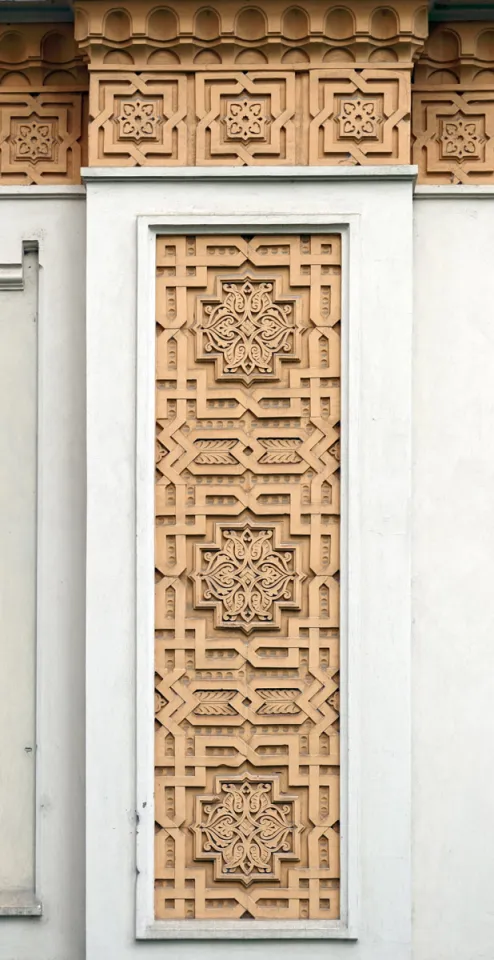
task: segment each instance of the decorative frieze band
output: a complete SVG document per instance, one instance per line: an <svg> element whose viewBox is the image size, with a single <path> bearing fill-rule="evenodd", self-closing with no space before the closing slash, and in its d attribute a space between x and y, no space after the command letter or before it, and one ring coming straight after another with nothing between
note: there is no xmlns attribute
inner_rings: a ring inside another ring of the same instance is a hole
<svg viewBox="0 0 494 960"><path fill-rule="evenodd" d="M219 0L206 9L199 0L183 0L158 8L149 0L129 0L117 9L107 0L80 0L75 7L75 24L9 24L0 29L0 184L79 183L81 165L112 166L335 165L417 163L420 183L494 183L494 31L492 23L468 22L434 25L428 38L427 7L418 0L395 0L389 8L371 0L349 0L342 6L310 0L295 8L287 2L270 3L262 10L238 0Z"/></svg>
<svg viewBox="0 0 494 960"><path fill-rule="evenodd" d="M185 0L172 8L156 8L150 0L129 0L123 9L114 9L108 0L84 0L76 5L76 39L89 56L90 91L89 163L96 165L219 165L408 163L410 152L410 73L427 33L427 10L421 0L398 0L391 9L367 0L354 0L343 7L311 0L297 8L288 3L268 4L265 12L237 0L228 0L206 10L198 0Z"/></svg>

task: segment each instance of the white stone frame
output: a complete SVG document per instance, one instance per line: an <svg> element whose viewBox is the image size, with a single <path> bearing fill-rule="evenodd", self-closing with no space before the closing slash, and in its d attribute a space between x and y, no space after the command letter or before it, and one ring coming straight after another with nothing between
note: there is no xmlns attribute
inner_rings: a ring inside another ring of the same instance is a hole
<svg viewBox="0 0 494 960"><path fill-rule="evenodd" d="M301 939L334 941L310 947L315 960L329 949L333 960L347 959L349 950L355 960L409 960L411 936L410 554L412 239L412 196L415 167L323 169L85 170L88 187L88 516L87 593L87 948L92 960L139 960L152 947L143 940L175 940L159 955L209 960L218 948L198 940L287 940L283 948L293 960L303 957ZM155 921L153 909L153 728L152 717L154 518L153 512L154 364L154 252L157 233L198 232L342 232L344 240L344 311L346 332L343 375L347 478L343 501L342 581L349 606L343 603L342 645L348 702L342 742L343 802L347 833L343 830L343 908L341 921ZM137 877L136 926L132 925L133 855ZM135 763L137 788L132 797L132 772ZM138 256L134 244L138 224Z"/></svg>

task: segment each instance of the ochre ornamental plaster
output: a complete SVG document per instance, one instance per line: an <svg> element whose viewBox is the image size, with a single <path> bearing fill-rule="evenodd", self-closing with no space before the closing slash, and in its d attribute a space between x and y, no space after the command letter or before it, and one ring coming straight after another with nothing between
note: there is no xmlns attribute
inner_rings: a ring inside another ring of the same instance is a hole
<svg viewBox="0 0 494 960"><path fill-rule="evenodd" d="M155 568L155 915L157 919L337 919L340 915L339 890L339 698L340 236L200 236L157 238Z"/></svg>
<svg viewBox="0 0 494 960"><path fill-rule="evenodd" d="M419 182L434 184L467 183L486 184L494 183L494 24L486 22L459 22L434 26L415 70L412 97L412 161L419 166Z"/></svg>
<svg viewBox="0 0 494 960"><path fill-rule="evenodd" d="M287 2L271 2L262 10L236 0L223 0L206 9L198 0L189 0L157 8L148 0L131 0L117 9L107 0L83 0L75 5L75 35L81 49L87 53L91 77L90 94L89 164L98 165L146 165L348 164L409 163L410 154L410 75L427 33L427 7L419 0L395 0L391 6L382 7L373 0L356 0L339 5L310 0L296 7ZM122 102L128 116L135 116L136 102L148 123L122 124Z"/></svg>
<svg viewBox="0 0 494 960"><path fill-rule="evenodd" d="M71 184L80 182L80 166L87 162L87 101L88 79L85 54L78 49L74 40L72 24L27 24L3 25L0 34L0 184Z"/></svg>

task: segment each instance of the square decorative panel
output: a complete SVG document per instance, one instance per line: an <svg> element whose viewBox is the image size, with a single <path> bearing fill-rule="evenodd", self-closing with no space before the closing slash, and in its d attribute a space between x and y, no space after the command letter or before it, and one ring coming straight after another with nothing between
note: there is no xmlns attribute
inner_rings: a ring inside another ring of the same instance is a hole
<svg viewBox="0 0 494 960"><path fill-rule="evenodd" d="M3 184L56 183L77 183L80 179L81 153L81 121L82 99L80 94L50 93L37 94L19 93L0 93L0 179Z"/></svg>
<svg viewBox="0 0 494 960"><path fill-rule="evenodd" d="M412 160L419 165L419 180L429 183L491 183L494 176L494 86L491 91L479 90L475 92L441 91L417 92L413 94L412 130L413 134Z"/></svg>
<svg viewBox="0 0 494 960"><path fill-rule="evenodd" d="M310 128L309 163L314 164L353 162L357 164L394 163L409 163L410 153L410 79L407 71L377 71L369 69L336 70L313 70L310 75L310 113L312 118Z"/></svg>
<svg viewBox="0 0 494 960"><path fill-rule="evenodd" d="M185 164L187 160L187 144L185 118L187 114L186 92L188 79L184 76L125 73L91 74L90 92L89 163L103 165L142 165Z"/></svg>
<svg viewBox="0 0 494 960"><path fill-rule="evenodd" d="M340 312L340 236L198 236L157 238L155 649L155 915L157 919L337 919L339 915L339 624ZM241 97L239 101L246 125L251 122Z"/></svg>
<svg viewBox="0 0 494 960"><path fill-rule="evenodd" d="M201 165L271 163L282 164L295 162L295 129L293 120L296 102L294 73L267 72L259 73L198 73L195 78L197 126L196 164Z"/></svg>

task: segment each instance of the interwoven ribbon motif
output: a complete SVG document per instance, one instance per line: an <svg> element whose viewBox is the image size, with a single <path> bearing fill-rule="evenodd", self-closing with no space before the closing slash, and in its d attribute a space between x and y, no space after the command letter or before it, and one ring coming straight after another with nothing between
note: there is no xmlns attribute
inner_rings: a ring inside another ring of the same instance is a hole
<svg viewBox="0 0 494 960"><path fill-rule="evenodd" d="M159 236L157 243L156 438L156 595L155 910L157 919L336 919L339 915L339 606L340 236Z"/></svg>

